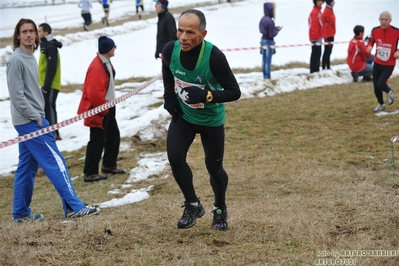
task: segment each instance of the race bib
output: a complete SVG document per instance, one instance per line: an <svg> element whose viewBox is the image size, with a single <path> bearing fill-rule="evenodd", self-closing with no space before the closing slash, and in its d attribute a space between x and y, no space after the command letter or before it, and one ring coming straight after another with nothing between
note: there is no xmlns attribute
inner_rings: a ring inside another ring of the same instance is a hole
<svg viewBox="0 0 399 266"><path fill-rule="evenodd" d="M195 109L198 108L204 108L204 103L188 104L187 105L186 101L188 98L188 92L183 89L190 86L196 86L202 89L204 89L204 85L196 84L191 83L183 81L182 80L175 77L175 89L178 96L182 101L185 104L190 107Z"/></svg>
<svg viewBox="0 0 399 266"><path fill-rule="evenodd" d="M383 61L388 61L390 57L391 51L391 49L386 47L379 46L377 50L377 58Z"/></svg>

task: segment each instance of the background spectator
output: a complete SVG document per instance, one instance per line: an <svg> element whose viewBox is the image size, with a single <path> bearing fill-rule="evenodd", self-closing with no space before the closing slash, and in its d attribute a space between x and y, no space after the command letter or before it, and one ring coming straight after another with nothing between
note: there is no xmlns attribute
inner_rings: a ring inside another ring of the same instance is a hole
<svg viewBox="0 0 399 266"><path fill-rule="evenodd" d="M84 20L84 22L83 27L84 31L89 31L88 26L91 25L92 21L90 10L92 7L92 1L90 0L80 0L78 4L78 5L81 9L81 15Z"/></svg>
<svg viewBox="0 0 399 266"><path fill-rule="evenodd" d="M323 30L324 42L325 42L324 51L322 59L322 69L330 69L330 58L333 47L334 37L336 33L336 20L335 15L333 9L334 4L335 6L335 1L333 0L326 0L326 6L322 15Z"/></svg>
<svg viewBox="0 0 399 266"><path fill-rule="evenodd" d="M176 24L175 20L173 15L168 12L168 6L169 2L166 0L153 0L156 2L155 7L157 14L158 12L157 35L157 39L155 57L157 59L161 57L162 50L166 43L173 40L177 40L176 33L177 35Z"/></svg>
<svg viewBox="0 0 399 266"><path fill-rule="evenodd" d="M310 14L308 19L309 29L309 39L312 45L311 48L312 49L310 61L310 73L319 72L320 70L321 45L323 38L323 33L322 14L321 10L323 2L323 0L313 0L314 6Z"/></svg>
<svg viewBox="0 0 399 266"><path fill-rule="evenodd" d="M101 2L103 7L104 13L104 17L102 17L102 24L106 24L106 26L109 26L109 22L108 20L110 9L110 3L112 3L112 0L99 0L100 4Z"/></svg>
<svg viewBox="0 0 399 266"><path fill-rule="evenodd" d="M278 33L281 29L281 27L276 27L273 19L275 18L275 3L267 2L263 4L264 14L259 24L259 30L262 35L261 39L262 53L262 70L264 79L271 79L271 65L272 57L275 51L275 45L274 38Z"/></svg>
<svg viewBox="0 0 399 266"><path fill-rule="evenodd" d="M370 54L367 48L367 39L363 42L364 31L364 27L360 25L356 25L353 30L355 34L354 38L349 42L348 52L347 63L352 72L351 73L354 82L357 82L359 76L363 76L363 80L372 80L373 62L374 56Z"/></svg>
<svg viewBox="0 0 399 266"><path fill-rule="evenodd" d="M117 158L119 153L120 137L120 133L116 119L116 108L115 106L95 115L84 119L84 125L90 127L90 139L87 145L84 169L84 181L89 182L103 180L109 178L105 175L99 175L98 173L101 156L104 149L103 164L101 169L103 173L120 174L127 173L124 169L117 169ZM109 59L115 55L116 45L112 39L102 35L98 40L98 53L91 63L87 71L83 87L83 91L81 101L78 110L78 115L115 99L115 71Z"/></svg>
<svg viewBox="0 0 399 266"><path fill-rule="evenodd" d="M136 0L136 15L139 20L141 20L142 16L141 14L144 12L144 0ZM138 10L141 9L141 11Z"/></svg>
<svg viewBox="0 0 399 266"><path fill-rule="evenodd" d="M58 122L56 107L56 102L58 94L61 88L61 70L60 55L58 49L62 47L62 43L53 38L52 34L52 29L49 24L43 23L39 25L38 33L40 40L39 74L39 85L41 86L45 102L45 116L52 126ZM53 135L56 140L61 140L59 130L54 130Z"/></svg>

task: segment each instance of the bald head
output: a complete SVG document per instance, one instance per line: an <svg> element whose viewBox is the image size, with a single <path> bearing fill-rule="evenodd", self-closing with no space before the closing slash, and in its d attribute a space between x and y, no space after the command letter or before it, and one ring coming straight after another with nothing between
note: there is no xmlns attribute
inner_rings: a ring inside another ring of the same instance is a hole
<svg viewBox="0 0 399 266"><path fill-rule="evenodd" d="M381 13L379 19L381 26L384 30L386 28L390 25L392 18L390 12L386 11L385 11Z"/></svg>

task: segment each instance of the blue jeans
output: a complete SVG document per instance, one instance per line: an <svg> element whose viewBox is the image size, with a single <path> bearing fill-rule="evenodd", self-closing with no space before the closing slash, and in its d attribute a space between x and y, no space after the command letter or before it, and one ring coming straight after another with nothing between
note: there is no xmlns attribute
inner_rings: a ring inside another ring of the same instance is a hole
<svg viewBox="0 0 399 266"><path fill-rule="evenodd" d="M56 189L62 200L64 212L66 214L67 208L78 211L86 206L76 195L65 160L55 143L55 140L52 133L45 134L19 143L19 161L17 169L15 173L14 182L14 188L13 209L12 218L21 218L31 215L30 205L32 198L34 186L34 179L38 170L39 164L47 176ZM43 126L40 126L35 120L23 125L14 126L17 131L19 136L45 128L49 126L49 122L42 116Z"/></svg>
<svg viewBox="0 0 399 266"><path fill-rule="evenodd" d="M375 56L371 55L370 56L366 58L366 67L363 71L359 72L358 73L359 76L371 76L373 73L373 65L374 57Z"/></svg>
<svg viewBox="0 0 399 266"><path fill-rule="evenodd" d="M262 70L264 78L265 79L270 79L271 77L271 65L272 57L274 52L274 48L275 42L270 40L262 39L261 40L261 46L267 46L267 49L262 48ZM273 46L273 48L269 47L272 46Z"/></svg>

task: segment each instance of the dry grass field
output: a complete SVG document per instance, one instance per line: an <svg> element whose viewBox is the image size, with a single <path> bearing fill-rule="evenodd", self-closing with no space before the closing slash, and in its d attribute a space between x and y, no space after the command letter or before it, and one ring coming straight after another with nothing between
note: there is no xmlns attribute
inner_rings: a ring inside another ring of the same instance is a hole
<svg viewBox="0 0 399 266"><path fill-rule="evenodd" d="M67 220L63 217L58 194L40 169L38 173L32 205L33 212L40 212L45 216L41 221L16 224L11 221L13 176L1 177L0 190L2 197L0 204L0 265L78 265L82 266L111 265L315 265L317 259L344 259L357 265L399 265L398 249L399 229L399 143L393 144L394 164L390 138L398 133L398 115L377 116L372 113L375 102L371 83L360 82L281 94L272 97L245 99L227 105L225 167L230 177L227 198L229 214L229 230L225 232L211 231L213 195L205 169L203 153L199 137L191 148L187 159L193 170L196 189L207 212L192 229L178 230L176 224L182 213L183 197L169 169L137 184L135 188L154 186L149 199L134 204L104 209L99 215L71 220ZM88 203L104 202L115 196L106 193L116 184L123 184L128 177L113 175L107 180L96 183L84 183L81 177L73 181L81 200ZM165 152L165 140L146 142L134 137L122 140L131 144L131 149L121 151L119 165L129 170L135 167L137 155L141 152ZM72 176L82 175L84 148L76 152L64 153ZM394 255L378 256L355 254L343 258L343 252L352 250L373 251L394 251ZM398 76L390 81L390 85L398 91L399 81ZM398 109L396 104L387 108L388 113ZM328 254L339 250L340 258Z"/></svg>

